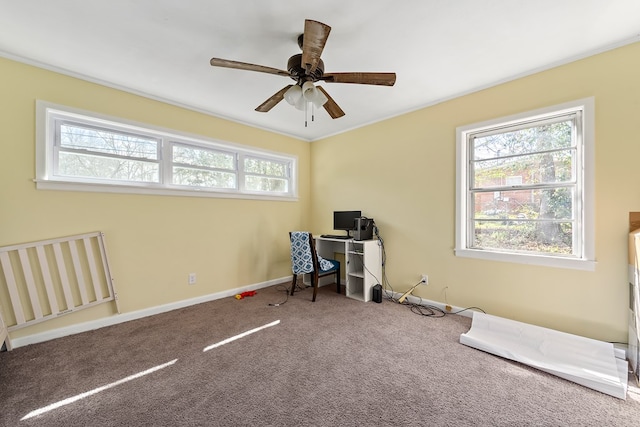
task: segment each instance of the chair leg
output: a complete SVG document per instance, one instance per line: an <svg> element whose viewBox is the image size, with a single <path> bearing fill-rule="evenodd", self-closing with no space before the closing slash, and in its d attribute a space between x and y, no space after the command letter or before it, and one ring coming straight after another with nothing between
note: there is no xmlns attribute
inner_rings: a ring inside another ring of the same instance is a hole
<svg viewBox="0 0 640 427"><path fill-rule="evenodd" d="M295 289L297 280L297 274L293 274L291 290L290 295L293 296L294 294Z"/></svg>
<svg viewBox="0 0 640 427"><path fill-rule="evenodd" d="M341 275L340 268L338 268L336 272L336 277L337 293L340 293L341 291Z"/></svg>
<svg viewBox="0 0 640 427"><path fill-rule="evenodd" d="M313 284L314 288L313 293L312 302L315 302L318 289L318 285L319 279L318 275L315 273L312 274L313 280Z"/></svg>

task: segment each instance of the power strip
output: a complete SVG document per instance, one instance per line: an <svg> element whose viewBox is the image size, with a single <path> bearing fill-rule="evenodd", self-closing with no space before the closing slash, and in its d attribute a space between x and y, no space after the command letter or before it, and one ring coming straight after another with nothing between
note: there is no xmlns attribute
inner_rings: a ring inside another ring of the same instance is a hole
<svg viewBox="0 0 640 427"><path fill-rule="evenodd" d="M472 318L474 310L466 310L462 307L452 306L448 304L444 304L440 302L433 301L411 295L407 295L403 301L407 300L412 303L425 306L432 306L436 307L440 309L446 313L458 313L462 316ZM396 292L391 293L383 290L383 295L389 296L391 294L393 295L393 298L400 302L400 298L407 293L403 294Z"/></svg>

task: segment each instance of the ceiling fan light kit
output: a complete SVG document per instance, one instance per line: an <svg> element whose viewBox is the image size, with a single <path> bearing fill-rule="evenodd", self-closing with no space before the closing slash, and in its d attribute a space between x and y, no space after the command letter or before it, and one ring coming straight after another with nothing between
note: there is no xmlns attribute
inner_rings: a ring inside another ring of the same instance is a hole
<svg viewBox="0 0 640 427"><path fill-rule="evenodd" d="M284 94L284 98L286 102L293 106L296 106L303 96L302 95L302 90L300 86L296 84L297 85L292 85Z"/></svg>
<svg viewBox="0 0 640 427"><path fill-rule="evenodd" d="M311 81L306 81L302 86L302 93L305 100L312 103L317 108L321 107L329 100L326 96L315 87Z"/></svg>
<svg viewBox="0 0 640 427"><path fill-rule="evenodd" d="M261 112L267 112L284 99L291 105L306 112L309 103L316 108L323 107L333 119L345 116L344 112L322 87L314 84L321 80L327 83L344 83L374 85L391 86L395 84L396 77L395 73L356 72L336 73L324 73L324 63L320 57L325 45L331 29L328 25L312 20L305 20L304 33L298 37L298 45L302 50L302 54L296 54L289 58L286 71L270 67L230 60L213 58L209 61L212 66L254 71L289 77L296 82L281 89L254 110Z"/></svg>

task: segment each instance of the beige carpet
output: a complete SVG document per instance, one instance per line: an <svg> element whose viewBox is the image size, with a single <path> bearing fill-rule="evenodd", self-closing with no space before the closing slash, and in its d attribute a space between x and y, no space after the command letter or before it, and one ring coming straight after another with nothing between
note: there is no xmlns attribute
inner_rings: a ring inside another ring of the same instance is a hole
<svg viewBox="0 0 640 427"><path fill-rule="evenodd" d="M415 426L433 425L445 426L637 426L640 421L640 395L631 387L626 402L514 362L459 344L460 334L468 331L471 319L453 315L437 318L419 316L406 307L386 300L382 304L362 303L337 294L332 286L321 288L316 303L311 302L311 288L300 292L278 307L268 305L286 300L282 286L259 290L256 296L239 300L228 298L0 354L0 425L5 426ZM160 368L135 379L134 375L155 367Z"/></svg>

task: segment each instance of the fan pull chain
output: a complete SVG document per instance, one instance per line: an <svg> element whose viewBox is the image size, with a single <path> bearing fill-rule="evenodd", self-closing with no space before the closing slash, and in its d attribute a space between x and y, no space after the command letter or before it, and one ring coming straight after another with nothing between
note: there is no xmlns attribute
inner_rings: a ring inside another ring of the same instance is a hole
<svg viewBox="0 0 640 427"><path fill-rule="evenodd" d="M306 102L304 102L305 108L305 129L307 126L307 119L308 115L307 113L308 107L308 103Z"/></svg>

